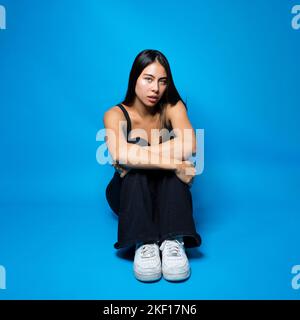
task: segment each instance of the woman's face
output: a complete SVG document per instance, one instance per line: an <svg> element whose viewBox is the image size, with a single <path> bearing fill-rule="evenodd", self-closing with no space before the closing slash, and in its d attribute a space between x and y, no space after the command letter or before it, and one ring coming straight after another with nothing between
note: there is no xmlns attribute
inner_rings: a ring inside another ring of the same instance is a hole
<svg viewBox="0 0 300 320"><path fill-rule="evenodd" d="M164 68L161 64L157 62L153 62L153 63L147 66L142 72L138 78L136 83L135 92L137 97L144 105L149 106L155 106L160 99L164 93L167 87L167 76L166 72Z"/></svg>

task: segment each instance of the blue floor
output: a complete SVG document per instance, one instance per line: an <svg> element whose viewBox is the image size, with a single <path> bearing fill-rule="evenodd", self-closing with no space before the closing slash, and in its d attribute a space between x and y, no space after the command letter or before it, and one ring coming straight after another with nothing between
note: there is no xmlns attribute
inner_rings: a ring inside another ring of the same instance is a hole
<svg viewBox="0 0 300 320"><path fill-rule="evenodd" d="M194 198L194 213L198 231L203 239L203 245L199 248L187 250L192 270L190 279L181 283L171 283L161 279L158 283L145 284L137 281L132 273L133 253L130 249L117 250L112 247L116 240L117 224L116 217L109 209L103 198L103 194L99 193L99 199L91 198L89 206L86 201L80 202L78 198L69 202L25 203L17 205L9 204L1 206L2 221L0 238L1 248L1 262L6 268L6 290L0 290L0 299L299 299L300 291L291 288L292 275L291 270L292 266L299 263L299 206L296 193L289 192L295 188L287 175L294 170L290 167L289 172L277 174L277 182L275 182L270 168L232 167L212 167L215 173L221 170L231 177L226 190L222 190L221 181L216 175L203 174L194 184L192 191ZM228 200L221 205L216 200L219 193L225 193ZM298 180L300 173L299 169L294 172L293 179ZM264 181L260 184L255 180L262 177ZM74 185L75 181L68 180L69 184ZM264 189L273 190L266 194ZM64 191L57 189L57 195ZM41 192L37 195L42 198Z"/></svg>

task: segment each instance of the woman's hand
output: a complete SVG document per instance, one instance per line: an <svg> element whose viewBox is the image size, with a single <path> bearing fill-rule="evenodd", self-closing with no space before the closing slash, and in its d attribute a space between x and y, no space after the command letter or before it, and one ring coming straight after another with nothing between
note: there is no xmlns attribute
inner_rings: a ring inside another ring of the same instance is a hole
<svg viewBox="0 0 300 320"><path fill-rule="evenodd" d="M195 175L196 171L194 164L191 162L186 160L179 164L178 164L176 169L175 172L178 178L183 182L189 185L190 186L192 185L193 179Z"/></svg>
<svg viewBox="0 0 300 320"><path fill-rule="evenodd" d="M112 164L115 169L120 175L121 179L122 178L130 171L130 168L126 168L123 166L122 166L117 162L113 161L113 163Z"/></svg>

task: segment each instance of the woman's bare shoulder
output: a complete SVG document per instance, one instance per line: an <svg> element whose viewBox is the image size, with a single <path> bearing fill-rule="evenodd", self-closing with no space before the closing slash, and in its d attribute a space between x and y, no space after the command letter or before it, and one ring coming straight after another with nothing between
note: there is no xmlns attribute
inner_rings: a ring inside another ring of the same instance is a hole
<svg viewBox="0 0 300 320"><path fill-rule="evenodd" d="M169 103L166 104L166 118L168 122L170 122L173 114L177 114L175 113L182 108L186 109L185 108L185 107L182 101L183 100L178 100L177 103L173 104Z"/></svg>
<svg viewBox="0 0 300 320"><path fill-rule="evenodd" d="M117 113L122 114L122 111L118 105L115 105L106 110L106 113L108 113L112 114Z"/></svg>
<svg viewBox="0 0 300 320"><path fill-rule="evenodd" d="M121 117L123 114L122 110L116 105L115 105L111 107L105 111L104 115L107 117Z"/></svg>
<svg viewBox="0 0 300 320"><path fill-rule="evenodd" d="M186 110L186 108L182 100L178 100L175 104L168 103L166 104L167 112L173 112L173 110L177 110L176 109L184 107Z"/></svg>
<svg viewBox="0 0 300 320"><path fill-rule="evenodd" d="M120 120L124 120L125 118L123 113L121 109L116 105L115 105L111 107L104 112L103 119L104 123L108 123Z"/></svg>

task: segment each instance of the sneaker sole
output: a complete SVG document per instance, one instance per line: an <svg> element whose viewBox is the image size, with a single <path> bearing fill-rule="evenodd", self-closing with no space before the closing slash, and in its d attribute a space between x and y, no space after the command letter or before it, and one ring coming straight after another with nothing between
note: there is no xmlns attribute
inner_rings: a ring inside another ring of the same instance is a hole
<svg viewBox="0 0 300 320"><path fill-rule="evenodd" d="M189 278L191 273L190 268L189 270L183 273L175 274L169 274L164 272L163 275L164 278L169 281L180 281L185 280Z"/></svg>
<svg viewBox="0 0 300 320"><path fill-rule="evenodd" d="M138 273L138 272L134 270L134 274L137 279L141 281L146 282L156 281L160 279L162 275L162 273L160 272L153 274L148 274L150 275L144 274Z"/></svg>

